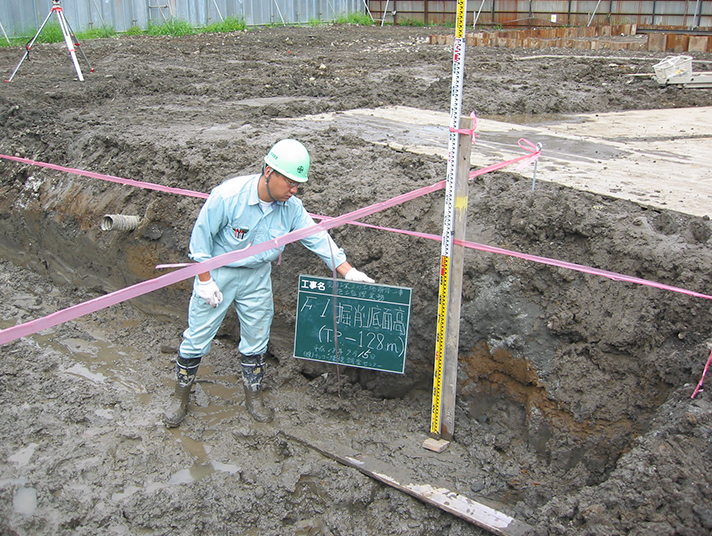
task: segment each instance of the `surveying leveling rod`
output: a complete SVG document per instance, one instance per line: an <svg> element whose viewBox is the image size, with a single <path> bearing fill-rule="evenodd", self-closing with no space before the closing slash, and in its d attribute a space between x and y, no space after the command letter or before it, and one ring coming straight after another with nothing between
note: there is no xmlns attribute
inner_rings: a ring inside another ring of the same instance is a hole
<svg viewBox="0 0 712 536"><path fill-rule="evenodd" d="M454 356L447 352L451 329L447 324L455 319L450 318L448 304L451 291L451 261L453 245L455 212L455 188L460 164L457 159L458 135L453 131L459 128L462 105L462 96L464 84L465 52L465 38L466 0L458 0L456 27L453 55L453 71L451 93L450 131L448 147L448 161L446 183L439 296L431 421L431 435L450 442L454 423L454 409L455 385L446 386L444 380L446 365L444 361L457 360L457 346L455 345Z"/></svg>
<svg viewBox="0 0 712 536"><path fill-rule="evenodd" d="M58 21L68 50L74 65L78 80L83 82L84 80L76 55L76 50L79 49L91 72L94 72L78 42L75 35L65 17L59 0L52 0L53 6L35 35L31 41L26 46L26 51L10 77L6 82L10 83L24 61L29 55L30 50L53 13L57 15Z"/></svg>

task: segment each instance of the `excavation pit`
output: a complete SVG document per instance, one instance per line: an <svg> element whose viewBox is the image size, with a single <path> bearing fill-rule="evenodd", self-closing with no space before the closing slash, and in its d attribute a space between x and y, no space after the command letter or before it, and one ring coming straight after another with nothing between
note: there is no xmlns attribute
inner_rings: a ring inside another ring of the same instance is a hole
<svg viewBox="0 0 712 536"><path fill-rule="evenodd" d="M543 534L706 533L712 528L710 479L712 407L706 391L690 398L710 352L711 303L704 298L476 250L465 251L459 373L454 442L440 454L421 448L429 430L441 244L437 241L344 225L331 232L352 263L380 282L414 289L406 373L398 375L305 362L291 358L298 273L329 276L322 262L297 244L287 246L280 264L273 267L276 314L270 348L267 397L277 413L274 425L255 424L244 409L236 359L236 320L230 315L200 371L188 418L179 429L168 430L160 423L171 389L173 359L185 324L189 287L185 281L3 345L5 368L2 376L2 529L16 534L117 533L173 534L184 529L207 534L485 534L481 529L327 458L289 436L298 435L358 451L408 471L425 484L438 485L495 507ZM310 212L335 216L444 179L445 163L440 155L414 151L329 124L305 126L304 117L382 106L405 106L447 112L451 50L425 42L433 29L330 27L255 30L244 34L167 39L132 37L84 44L97 69L83 84L66 79L72 73L60 48L35 48L35 57L0 94L0 153L205 193L228 176L258 172L264 152L279 137L298 135L313 154L313 174L299 194ZM156 265L186 262L187 241L202 200L1 160L2 191L0 224L2 328L24 323L165 273ZM544 153L534 191L530 168L485 174L470 183L467 240L523 253L571 262L708 294L711 226L707 216L592 192L547 180ZM625 84L631 63L581 56L539 64L512 61L512 51L471 49L464 106L484 115L535 113L593 113L650 108L711 106L710 94L659 87L652 78ZM442 228L442 191L367 218L370 224L438 235ZM106 214L140 215L136 229L106 232L99 225ZM16 55L2 48L0 56L12 64ZM697 142L703 134L676 132Z"/></svg>

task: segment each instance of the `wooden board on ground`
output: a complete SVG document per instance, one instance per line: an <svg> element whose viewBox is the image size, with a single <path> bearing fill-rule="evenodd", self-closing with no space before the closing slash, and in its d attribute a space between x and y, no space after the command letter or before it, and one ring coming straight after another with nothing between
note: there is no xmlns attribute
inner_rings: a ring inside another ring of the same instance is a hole
<svg viewBox="0 0 712 536"><path fill-rule="evenodd" d="M356 469L369 476L404 492L416 498L450 513L492 533L503 536L522 536L532 533L532 527L505 514L450 490L425 483L418 483L406 472L367 455L355 451L347 447L331 445L312 439L306 439L284 431L287 437L303 444L340 463Z"/></svg>
<svg viewBox="0 0 712 536"><path fill-rule="evenodd" d="M538 166L537 181L546 181L606 196L628 200L647 206L703 217L712 217L712 161L707 156L712 130L712 106L700 107L555 116L512 117L510 122L479 118L477 124L477 143L472 152L471 165L476 168L508 160L523 154L517 143L521 137L544 146ZM305 130L324 129L325 122L345 135L351 134L376 144L384 144L397 150L434 155L447 159L448 113L398 106L386 106L376 109L358 109L298 118L283 119L293 130L299 126ZM531 177L534 166L530 165L518 172ZM515 166L508 171L517 172Z"/></svg>

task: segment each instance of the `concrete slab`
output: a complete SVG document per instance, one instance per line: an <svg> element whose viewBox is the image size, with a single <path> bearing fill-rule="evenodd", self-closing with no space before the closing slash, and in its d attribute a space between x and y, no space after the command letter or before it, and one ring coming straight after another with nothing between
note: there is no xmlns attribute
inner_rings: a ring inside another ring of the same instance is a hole
<svg viewBox="0 0 712 536"><path fill-rule="evenodd" d="M512 118L502 121L479 118L477 124L477 143L472 152L472 167L482 167L524 154L517 142L521 137L535 144L542 143L543 153L537 168L536 181L551 181L574 188L633 201L644 205L702 216L712 216L712 107L561 116ZM360 109L286 120L306 124L332 123L340 132L357 135L368 141L415 153L432 154L447 158L448 114L404 107L385 107L376 109ZM530 178L535 167L529 166L519 172Z"/></svg>

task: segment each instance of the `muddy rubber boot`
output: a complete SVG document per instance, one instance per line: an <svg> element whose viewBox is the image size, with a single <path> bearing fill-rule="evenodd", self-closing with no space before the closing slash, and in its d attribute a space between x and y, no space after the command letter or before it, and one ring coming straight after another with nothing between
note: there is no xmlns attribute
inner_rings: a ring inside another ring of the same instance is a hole
<svg viewBox="0 0 712 536"><path fill-rule="evenodd" d="M186 385L176 382L174 395L164 416L164 423L169 428L173 428L179 426L186 416L188 412L188 404L192 386L192 382Z"/></svg>
<svg viewBox="0 0 712 536"><path fill-rule="evenodd" d="M270 422L273 418L273 410L264 404L262 380L263 381L265 367L264 354L255 356L242 356L241 362L242 368L242 375L245 398L245 404L248 411L255 421L263 423Z"/></svg>
<svg viewBox="0 0 712 536"><path fill-rule="evenodd" d="M188 412L188 406L190 394L197 372L200 359L186 359L179 357L176 364L176 382L174 395L164 416L164 422L167 427L171 428L179 426L186 416Z"/></svg>

